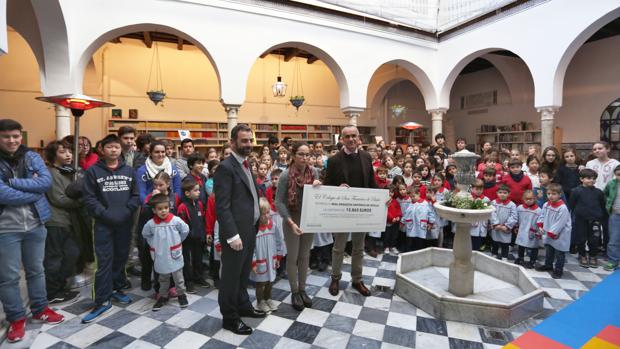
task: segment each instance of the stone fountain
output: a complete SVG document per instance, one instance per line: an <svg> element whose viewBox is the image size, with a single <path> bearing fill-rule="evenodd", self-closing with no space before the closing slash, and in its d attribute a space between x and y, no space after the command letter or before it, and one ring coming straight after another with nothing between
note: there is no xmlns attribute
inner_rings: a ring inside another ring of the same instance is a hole
<svg viewBox="0 0 620 349"><path fill-rule="evenodd" d="M503 262L477 251L472 252L470 229L472 223L488 220L493 212L493 207L478 209L462 209L449 207L439 202L434 205L439 216L456 224L456 231L452 250L440 248L432 248L401 254L398 259L395 291L398 295L421 309L437 318L495 327L510 327L537 314L542 311L544 293L533 279L526 274L524 268L507 262ZM451 155L457 166L458 197L470 197L469 188L475 180L475 163L479 156L466 150Z"/></svg>

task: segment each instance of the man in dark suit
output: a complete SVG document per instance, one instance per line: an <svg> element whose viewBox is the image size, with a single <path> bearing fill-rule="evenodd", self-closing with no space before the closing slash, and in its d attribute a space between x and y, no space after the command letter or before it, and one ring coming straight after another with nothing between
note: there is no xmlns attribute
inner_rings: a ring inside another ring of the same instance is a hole
<svg viewBox="0 0 620 349"><path fill-rule="evenodd" d="M252 333L252 329L243 323L240 317L266 317L265 313L254 309L248 296L247 287L251 267L257 232L257 223L259 218L258 193L255 179L251 172L247 158L252 149L253 131L245 124L238 124L231 132L231 142L232 155L222 161L214 174L214 190L216 201L216 213L219 225L219 231L222 248L221 262L222 266L218 301L223 318L223 327L237 334L248 335Z"/></svg>
<svg viewBox="0 0 620 349"><path fill-rule="evenodd" d="M367 152L358 149L359 140L359 132L356 126L347 126L342 129L341 137L344 146L339 152L328 160L325 185L364 188L377 188L374 176L371 157ZM352 287L365 296L369 296L370 292L364 284L362 279L363 257L365 233L352 233L352 266L351 271ZM335 238L332 253L332 280L328 291L335 297L339 291L339 282L342 275L341 271L344 249L347 242L348 234L344 233L334 234Z"/></svg>

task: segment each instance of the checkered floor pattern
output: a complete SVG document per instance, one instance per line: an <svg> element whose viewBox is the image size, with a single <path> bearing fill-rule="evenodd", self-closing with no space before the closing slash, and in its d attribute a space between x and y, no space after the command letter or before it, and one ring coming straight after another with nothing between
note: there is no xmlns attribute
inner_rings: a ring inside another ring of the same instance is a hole
<svg viewBox="0 0 620 349"><path fill-rule="evenodd" d="M218 289L199 289L197 294L189 295L190 306L182 311L174 300L157 313L150 310L154 302L150 293L135 288L128 292L135 302L128 305L114 305L113 309L92 324L81 324L81 317L91 308L92 302L88 297L89 290L83 290L83 298L77 302L58 308L66 317L65 322L56 326L29 324L27 337L21 343L0 345L0 349L9 348L57 349L64 348L181 348L185 349L200 348L354 348L494 349L500 348L582 295L608 275L602 268L586 269L579 266L574 256L569 255L563 279L553 280L548 273L527 271L547 293L544 303L544 311L536 317L507 330L480 327L473 325L435 319L391 292L373 292L372 297L363 297L350 288L350 264L345 263L341 287L348 287L335 297L328 293L329 272L312 271L307 280L307 293L315 298L313 307L298 313L290 304L290 292L287 280L281 280L273 287L273 298L280 303L279 310L264 319L248 319L247 323L256 330L249 336L238 336L221 328L221 318L217 302ZM389 286L391 290L395 283L396 256L380 255L377 259L365 255L363 272L366 285ZM132 279L133 284L138 285L140 280Z"/></svg>

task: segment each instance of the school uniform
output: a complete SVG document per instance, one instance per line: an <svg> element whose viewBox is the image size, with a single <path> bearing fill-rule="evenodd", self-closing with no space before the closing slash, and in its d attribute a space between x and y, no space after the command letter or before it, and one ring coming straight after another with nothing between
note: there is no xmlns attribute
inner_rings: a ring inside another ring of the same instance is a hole
<svg viewBox="0 0 620 349"><path fill-rule="evenodd" d="M530 256L530 265L532 267L538 256L538 249L541 245L541 238L543 237L537 235L538 229L537 222L542 210L535 202L532 206L526 206L525 204L521 205L517 208L518 220L518 231L516 239L516 244L519 246L518 251L518 256L519 260L522 260L526 251L528 251Z"/></svg>
<svg viewBox="0 0 620 349"><path fill-rule="evenodd" d="M494 229L491 232L491 236L493 240L492 254L497 256L501 248L501 258L508 258L509 247L512 239L512 228L516 225L518 220L516 204L508 199L504 201L500 201L500 199L497 199L491 203L495 209L491 217L491 226L504 225L508 227L509 231L505 232Z"/></svg>
<svg viewBox="0 0 620 349"><path fill-rule="evenodd" d="M190 232L188 236L183 242L183 254L185 258L185 264L183 272L185 280L188 284L195 282L201 283L204 281L203 276L203 268L202 263L203 247L206 237L206 226L205 207L202 201L198 200L193 200L185 197L178 209L178 216L189 226Z"/></svg>
<svg viewBox="0 0 620 349"><path fill-rule="evenodd" d="M483 220L475 223L471 223L470 232L472 244L472 251L479 251L482 244L484 240L487 235L488 228L488 224L489 220ZM477 196L472 193L473 199L481 199L484 203L488 204L492 201L489 198L483 195Z"/></svg>
<svg viewBox="0 0 620 349"><path fill-rule="evenodd" d="M435 223L435 215L434 210L431 205L427 200L421 199L417 202L409 206L403 217L406 229L407 243L409 251L422 249L429 246L432 241L430 243L426 240L432 240L432 228Z"/></svg>
<svg viewBox="0 0 620 349"><path fill-rule="evenodd" d="M256 245L254 251L252 262L253 271L250 274L250 280L257 282L274 282L277 273L276 262L282 259L281 246L284 244L278 232L282 227L277 225L273 220L269 219L267 223L259 226L256 238Z"/></svg>
<svg viewBox="0 0 620 349"><path fill-rule="evenodd" d="M565 261L565 252L569 251L571 240L571 231L572 227L571 216L567 207L562 200L555 202L548 202L544 204L541 214L536 225L544 230L543 242L546 250L545 263L545 267L552 267L555 258L555 270L561 272Z"/></svg>

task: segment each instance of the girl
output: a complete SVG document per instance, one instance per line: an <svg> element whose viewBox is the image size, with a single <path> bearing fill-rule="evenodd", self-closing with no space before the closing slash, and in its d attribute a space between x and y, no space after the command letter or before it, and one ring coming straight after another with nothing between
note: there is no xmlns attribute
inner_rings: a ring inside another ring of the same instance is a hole
<svg viewBox="0 0 620 349"><path fill-rule="evenodd" d="M91 141L86 137L81 136L78 141L79 147L79 164L81 168L85 171L91 166L97 162L99 158L97 154L93 150Z"/></svg>
<svg viewBox="0 0 620 349"><path fill-rule="evenodd" d="M567 200L569 200L572 189L578 187L581 183L579 177L579 172L583 167L581 163L581 159L577 156L575 150L571 148L564 149L562 156L562 160L554 178L552 181L561 185Z"/></svg>
<svg viewBox="0 0 620 349"><path fill-rule="evenodd" d="M527 159L525 164L527 168L526 167L525 173L530 179L533 188L536 188L540 186L539 176L538 171L540 166L540 162L536 156L529 155Z"/></svg>
<svg viewBox="0 0 620 349"><path fill-rule="evenodd" d="M260 155L261 157L266 156L264 155L270 156L270 149L268 145L263 145L261 149Z"/></svg>
<svg viewBox="0 0 620 349"><path fill-rule="evenodd" d="M418 157L415 161L415 166L413 167L417 168L426 164L425 160L420 157Z"/></svg>
<svg viewBox="0 0 620 349"><path fill-rule="evenodd" d="M287 149L285 147L281 146L278 150L278 157L274 162L272 169L278 168L282 170L284 170L288 168L289 160L289 153Z"/></svg>
<svg viewBox="0 0 620 349"><path fill-rule="evenodd" d="M412 205L412 201L408 193L408 187L404 184L400 184L395 186L397 190L396 194L395 199L399 204L401 212L407 212L407 209ZM390 250L391 253L396 255L400 253L396 247L392 247ZM405 232L406 230L405 226L401 226L400 229L401 232Z"/></svg>
<svg viewBox="0 0 620 349"><path fill-rule="evenodd" d="M452 191L456 189L456 180L455 176L457 171L457 169L455 165L451 164L447 166L446 171L446 180L448 183L448 188L451 192Z"/></svg>
<svg viewBox="0 0 620 349"><path fill-rule="evenodd" d="M159 141L155 141L150 144L150 154L144 165L137 169L136 174L136 178L141 202L144 203L148 194L153 191L154 185L153 180L157 174L163 171L171 178L172 190L174 193L181 194L181 180L176 167L165 154L165 146L163 142Z"/></svg>
<svg viewBox="0 0 620 349"><path fill-rule="evenodd" d="M404 157L402 156L396 156L394 157L396 166L400 168L401 170L402 171L405 161Z"/></svg>
<svg viewBox="0 0 620 349"><path fill-rule="evenodd" d="M433 177L431 184L431 191L433 191L435 196L433 201L440 202L445 200L445 195L449 192L444 185L445 185L445 179L443 175L437 172ZM451 223L442 219L436 214L436 228L438 231L437 237L438 241L438 245L440 248L443 244L444 232L444 227L448 226Z"/></svg>
<svg viewBox="0 0 620 349"><path fill-rule="evenodd" d="M402 147L398 146L397 147L394 151L394 154L392 154L396 157L400 157L405 155L404 154Z"/></svg>
<svg viewBox="0 0 620 349"><path fill-rule="evenodd" d="M388 170L388 179L390 179L394 178L394 176L398 175L402 175L402 171L400 167L396 166L394 159L391 155L388 154L383 157L383 166L385 166Z"/></svg>
<svg viewBox="0 0 620 349"><path fill-rule="evenodd" d="M541 170L550 173L552 178L555 174L559 166L560 159L560 155L557 149L553 146L548 146L550 147L545 148L542 154L542 159Z"/></svg>
<svg viewBox="0 0 620 349"><path fill-rule="evenodd" d="M541 235L538 231L537 221L541 213L541 209L536 203L536 199L533 192L530 190L526 190L523 194L523 204L517 208L518 222L518 231L516 239L516 243L518 246L518 257L515 261L515 264L522 265L527 268L530 269L535 267L538 254L538 248L541 247ZM526 250L530 257L529 262L525 263L524 259Z"/></svg>
<svg viewBox="0 0 620 349"><path fill-rule="evenodd" d="M586 168L593 169L598 175L595 182L595 187L603 191L609 181L614 178L614 170L616 166L620 165L620 162L615 159L608 158L608 153L610 148L608 143L604 141L600 141L593 144L593 154L596 158L587 162L586 164Z"/></svg>
<svg viewBox="0 0 620 349"><path fill-rule="evenodd" d="M266 164L261 162L258 165L256 181L258 189L258 195L262 197L264 197L266 193L267 187L270 185L269 180L267 177L268 172L269 168Z"/></svg>
<svg viewBox="0 0 620 349"><path fill-rule="evenodd" d="M271 292L272 288L272 284L275 280L277 271L282 255L281 249L282 243L278 230L282 228L271 219L271 207L266 198L262 197L259 200L260 215L258 231L256 237L256 242L252 262L252 272L249 279L256 282L256 291L257 309L266 313L270 313L277 310L277 305L273 302Z"/></svg>
<svg viewBox="0 0 620 349"><path fill-rule="evenodd" d="M396 246L400 229L400 222L402 217L402 213L400 205L397 200L398 192L398 187L391 185L389 188L391 196L390 205L389 203L388 210L386 228L383 241L384 245L384 254L394 253L394 254L398 253Z"/></svg>
<svg viewBox="0 0 620 349"><path fill-rule="evenodd" d="M416 170L420 172L422 178L421 179L423 185L429 186L431 182L432 178L432 174L430 172L430 166L428 165L419 166Z"/></svg>
<svg viewBox="0 0 620 349"><path fill-rule="evenodd" d="M402 175L405 181L406 186L409 187L413 184L413 163L409 161L405 163L403 169L403 175Z"/></svg>

